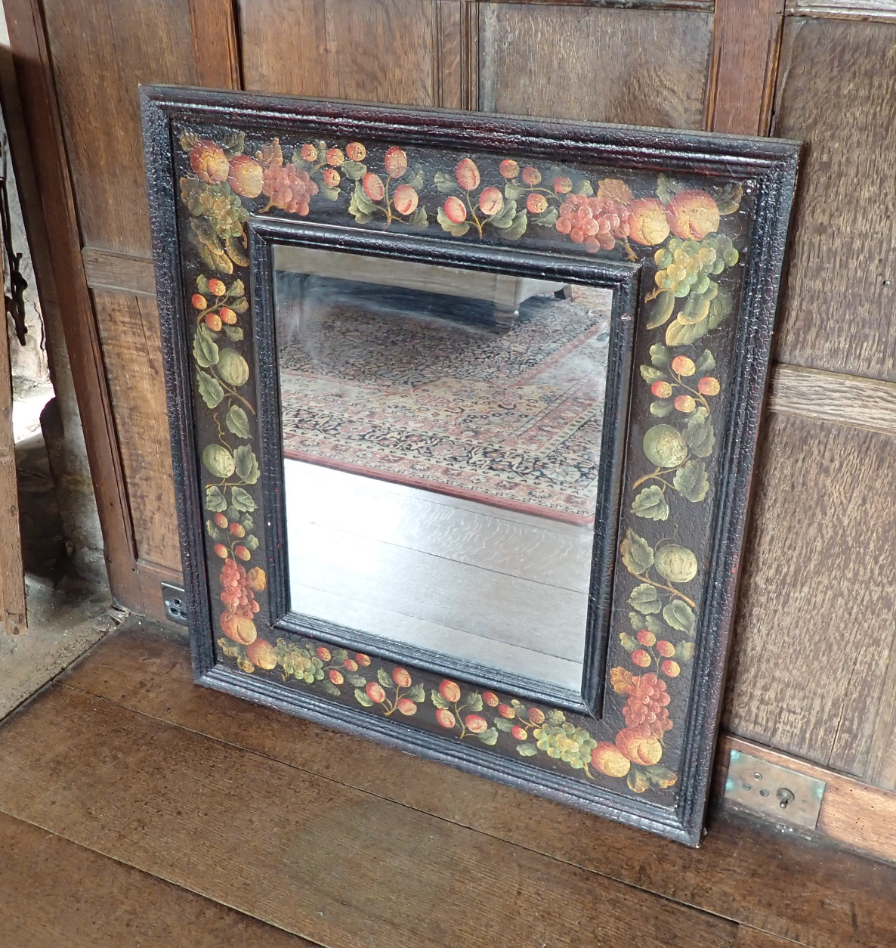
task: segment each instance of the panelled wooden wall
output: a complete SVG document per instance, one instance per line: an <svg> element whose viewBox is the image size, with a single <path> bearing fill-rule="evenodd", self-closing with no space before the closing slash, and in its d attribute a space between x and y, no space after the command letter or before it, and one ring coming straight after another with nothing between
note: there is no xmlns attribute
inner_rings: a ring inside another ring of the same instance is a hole
<svg viewBox="0 0 896 948"><path fill-rule="evenodd" d="M592 0L588 2L467 0L5 0L48 228L49 242L99 495L115 593L126 606L160 616L159 579L178 579L179 560L136 96L141 82L167 82L420 105L792 137L811 144L798 209L789 283L780 317L774 378L748 549L725 722L730 731L896 790L896 564L893 546L896 524L896 179L891 158L896 121L896 0Z"/></svg>

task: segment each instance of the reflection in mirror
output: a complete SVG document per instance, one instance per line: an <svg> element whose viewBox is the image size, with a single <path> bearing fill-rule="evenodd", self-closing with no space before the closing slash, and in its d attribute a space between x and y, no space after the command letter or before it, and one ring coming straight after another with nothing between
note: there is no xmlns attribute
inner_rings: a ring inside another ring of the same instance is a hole
<svg viewBox="0 0 896 948"><path fill-rule="evenodd" d="M609 291L521 277L278 244L274 253L278 361L282 408L289 585L292 612L579 692L581 688L612 300Z"/></svg>

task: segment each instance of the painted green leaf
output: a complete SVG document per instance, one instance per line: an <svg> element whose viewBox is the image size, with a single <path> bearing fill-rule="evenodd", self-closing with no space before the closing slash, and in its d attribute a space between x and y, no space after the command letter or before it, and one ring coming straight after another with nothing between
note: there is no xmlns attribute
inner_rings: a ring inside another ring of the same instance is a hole
<svg viewBox="0 0 896 948"><path fill-rule="evenodd" d="M695 647L693 641L683 640L676 645L676 651L675 656L678 661L684 663L689 662L693 657Z"/></svg>
<svg viewBox="0 0 896 948"><path fill-rule="evenodd" d="M358 688L363 688L367 683L366 679L359 675L348 673L345 676L347 682L352 686Z"/></svg>
<svg viewBox="0 0 896 948"><path fill-rule="evenodd" d="M495 720L495 725L499 731L510 732L515 725L513 720L502 717L497 717Z"/></svg>
<svg viewBox="0 0 896 948"><path fill-rule="evenodd" d="M707 321L707 328L711 330L715 328L730 315L733 309L733 301L730 293L726 288L722 287L719 291L717 296L711 303L709 315Z"/></svg>
<svg viewBox="0 0 896 948"><path fill-rule="evenodd" d="M653 303L650 317L646 324L646 329L652 329L657 328L665 324L671 317L674 309L675 297L673 293L666 289L658 294Z"/></svg>
<svg viewBox="0 0 896 948"><path fill-rule="evenodd" d="M531 757L537 755L537 750L536 746L527 742L516 745L517 753L524 757Z"/></svg>
<svg viewBox="0 0 896 948"><path fill-rule="evenodd" d="M206 530L211 539L217 542L223 539L223 536L221 532L217 527L212 520L206 520L205 523Z"/></svg>
<svg viewBox="0 0 896 948"><path fill-rule="evenodd" d="M251 530L254 526L254 522L251 516L250 517L248 513L244 513L238 518L240 523L247 531Z"/></svg>
<svg viewBox="0 0 896 948"><path fill-rule="evenodd" d="M417 703L424 702L426 697L424 684L417 684L412 686L408 691L406 696L411 700Z"/></svg>
<svg viewBox="0 0 896 948"><path fill-rule="evenodd" d="M236 342L242 341L244 335L242 327L226 324L225 323L223 330L229 340Z"/></svg>
<svg viewBox="0 0 896 948"><path fill-rule="evenodd" d="M454 176L441 171L437 171L434 176L434 181L435 185L440 192L447 194L454 193L457 189L457 184Z"/></svg>
<svg viewBox="0 0 896 948"><path fill-rule="evenodd" d="M355 688L354 694L357 701L364 707L372 707L373 701L368 696L366 692L360 688Z"/></svg>
<svg viewBox="0 0 896 948"><path fill-rule="evenodd" d="M394 684L390 675L382 668L377 669L377 677L379 684L385 688L391 688Z"/></svg>
<svg viewBox="0 0 896 948"><path fill-rule="evenodd" d="M208 278L204 274L200 274L196 279L197 289L199 293L204 295L209 293L209 285Z"/></svg>
<svg viewBox="0 0 896 948"><path fill-rule="evenodd" d="M259 541L257 537L252 534L249 534L244 538L243 543L249 550L254 552L259 546Z"/></svg>
<svg viewBox="0 0 896 948"><path fill-rule="evenodd" d="M642 793L649 789L650 785L649 779L641 768L636 767L632 767L626 778L628 787L635 793Z"/></svg>
<svg viewBox="0 0 896 948"><path fill-rule="evenodd" d="M659 399L651 403L650 408L650 412L656 417L663 418L669 415L674 410L674 401L671 399Z"/></svg>
<svg viewBox="0 0 896 948"><path fill-rule="evenodd" d="M500 229L506 229L511 227L517 214L517 203L512 200L505 202L500 212L490 219L491 223L496 227Z"/></svg>
<svg viewBox="0 0 896 948"><path fill-rule="evenodd" d="M518 239L524 234L527 228L528 220L528 215L525 210L521 210L516 215L511 225L503 230L502 236L506 239Z"/></svg>
<svg viewBox="0 0 896 948"><path fill-rule="evenodd" d="M636 610L646 615L659 613L662 607L662 603L654 586L647 584L642 584L634 588L628 600L631 606Z"/></svg>
<svg viewBox="0 0 896 948"><path fill-rule="evenodd" d="M715 443L715 437L712 422L708 411L701 406L689 417L684 437L690 452L697 457L704 458L708 457L712 454Z"/></svg>
<svg viewBox="0 0 896 948"><path fill-rule="evenodd" d="M243 281L240 279L235 279L230 285L227 291L230 296L238 297L245 295L245 287Z"/></svg>
<svg viewBox="0 0 896 948"><path fill-rule="evenodd" d="M227 413L225 417L225 423L228 429L234 434L241 438L250 439L249 419L245 411L240 407L236 405L232 405Z"/></svg>
<svg viewBox="0 0 896 948"><path fill-rule="evenodd" d="M365 216L369 218L372 217L376 210L376 205L368 197L364 191L360 181L357 181L355 186L349 206L349 213L361 222L360 217Z"/></svg>
<svg viewBox="0 0 896 948"><path fill-rule="evenodd" d="M197 369L197 387L200 395L209 409L215 409L224 398L224 392L219 382L208 373Z"/></svg>
<svg viewBox="0 0 896 948"><path fill-rule="evenodd" d="M645 772L649 780L660 788L664 789L673 786L677 781L677 775L670 769L660 764L645 767Z"/></svg>
<svg viewBox="0 0 896 948"><path fill-rule="evenodd" d="M665 341L668 346L677 347L691 344L704 335L710 327L707 320L691 324L685 324L677 318L667 326Z"/></svg>
<svg viewBox="0 0 896 948"><path fill-rule="evenodd" d="M418 168L410 177L407 176L408 172L405 173L405 179L404 183L408 185L415 190L419 192L425 182L425 177L422 169Z"/></svg>
<svg viewBox="0 0 896 948"><path fill-rule="evenodd" d="M623 563L632 574L642 575L654 564L654 552L650 545L629 527L625 538L622 542L620 547Z"/></svg>
<svg viewBox="0 0 896 948"><path fill-rule="evenodd" d="M594 195L594 191L591 182L586 179L581 181L575 189L575 193L584 195L589 197Z"/></svg>
<svg viewBox="0 0 896 948"><path fill-rule="evenodd" d="M458 224L452 223L446 214L443 207L439 207L437 211L437 220L442 229L455 236L462 236L467 233L470 227L469 223L465 221Z"/></svg>
<svg viewBox="0 0 896 948"><path fill-rule="evenodd" d="M248 445L237 447L233 453L236 474L247 484L255 484L259 478L260 474L256 456L252 450Z"/></svg>
<svg viewBox="0 0 896 948"><path fill-rule="evenodd" d="M517 184L512 181L507 181L504 190L505 198L509 201L517 201L526 195L526 189Z"/></svg>
<svg viewBox="0 0 896 948"><path fill-rule="evenodd" d="M341 193L338 187L332 187L321 181L318 185L320 194L327 199L335 202Z"/></svg>
<svg viewBox="0 0 896 948"><path fill-rule="evenodd" d="M483 707L483 700L481 694L477 693L470 693L465 696L464 702L468 710L476 712L482 711Z"/></svg>
<svg viewBox="0 0 896 948"><path fill-rule="evenodd" d="M439 709L449 709L449 703L443 697L439 691L434 688L430 693L432 704Z"/></svg>
<svg viewBox="0 0 896 948"><path fill-rule="evenodd" d="M231 490L231 503L237 512L245 512L250 513L258 508L251 495L244 489L240 487L233 487Z"/></svg>
<svg viewBox="0 0 896 948"><path fill-rule="evenodd" d="M367 167L365 164L348 159L341 165L341 171L350 179L354 181L360 181L367 172Z"/></svg>
<svg viewBox="0 0 896 948"><path fill-rule="evenodd" d="M533 221L537 226L548 227L554 227L558 219L559 215L558 209L553 207L542 214L535 217Z"/></svg>
<svg viewBox="0 0 896 948"><path fill-rule="evenodd" d="M565 714L558 709L551 709L546 712L546 722L553 726L561 726L566 720Z"/></svg>
<svg viewBox="0 0 896 948"><path fill-rule="evenodd" d="M242 355L232 349L225 348L221 350L217 360L217 373L225 384L236 387L240 387L248 381L250 372L248 364Z"/></svg>
<svg viewBox="0 0 896 948"><path fill-rule="evenodd" d="M701 354L695 362L695 372L697 376L703 376L714 370L716 366L716 362L711 352L707 349Z"/></svg>
<svg viewBox="0 0 896 948"><path fill-rule="evenodd" d="M250 259L241 242L237 238L228 237L225 242L226 251L231 260L238 266L243 267L247 267L250 263Z"/></svg>
<svg viewBox="0 0 896 948"><path fill-rule="evenodd" d="M341 694L340 689L331 681L325 678L321 683L321 687L326 693L334 697L339 697Z"/></svg>
<svg viewBox="0 0 896 948"><path fill-rule="evenodd" d="M231 307L235 312L240 314L244 313L248 310L249 306L248 302L244 297L235 301L231 306Z"/></svg>
<svg viewBox="0 0 896 948"><path fill-rule="evenodd" d="M217 486L211 486L206 488L206 492L205 505L206 509L212 512L223 512L227 507L227 502L223 494Z"/></svg>
<svg viewBox="0 0 896 948"><path fill-rule="evenodd" d="M649 384L658 381L664 381L668 378L665 372L652 366L646 365L640 365L640 373L645 382Z"/></svg>
<svg viewBox="0 0 896 948"><path fill-rule="evenodd" d="M658 343L651 345L649 352L650 359L654 366L661 369L665 369L670 365L671 358L666 347Z"/></svg>
<svg viewBox="0 0 896 948"><path fill-rule="evenodd" d="M493 746L497 743L498 737L498 731L494 728L490 728L476 735L479 740L484 744L489 746Z"/></svg>
<svg viewBox="0 0 896 948"><path fill-rule="evenodd" d="M203 465L214 477L224 479L228 478L233 474L235 467L234 457L226 447L217 443L210 443L204 448L201 456Z"/></svg>
<svg viewBox="0 0 896 948"><path fill-rule="evenodd" d="M193 355L198 365L203 368L208 368L217 364L219 360L219 348L215 342L211 333L203 324L195 333L193 343Z"/></svg>
<svg viewBox="0 0 896 948"><path fill-rule="evenodd" d="M673 483L674 488L686 499L694 503L702 502L705 498L709 489L709 482L703 462L691 460L675 472Z"/></svg>
<svg viewBox="0 0 896 948"><path fill-rule="evenodd" d="M669 507L662 489L655 484L642 489L636 496L632 505L632 512L637 516L656 521L664 521L668 519L669 513Z"/></svg>
<svg viewBox="0 0 896 948"><path fill-rule="evenodd" d="M627 633L621 633L619 636L620 642L623 648L630 653L634 651L638 646L637 640Z"/></svg>
<svg viewBox="0 0 896 948"><path fill-rule="evenodd" d="M428 225L428 217L425 208L422 206L418 206L416 210L406 221L408 225L416 228L425 229Z"/></svg>
<svg viewBox="0 0 896 948"><path fill-rule="evenodd" d="M663 617L668 625L677 630L689 634L693 634L696 618L694 611L685 603L678 599L675 599L664 607L663 612Z"/></svg>
<svg viewBox="0 0 896 948"><path fill-rule="evenodd" d="M636 612L631 612L629 617L633 630L637 632L642 629L646 629L654 634L659 638L665 637L668 631L665 625L657 615L643 615Z"/></svg>
<svg viewBox="0 0 896 948"><path fill-rule="evenodd" d="M185 152L189 152L193 149L200 139L195 133L189 131L185 131L180 134L178 141Z"/></svg>

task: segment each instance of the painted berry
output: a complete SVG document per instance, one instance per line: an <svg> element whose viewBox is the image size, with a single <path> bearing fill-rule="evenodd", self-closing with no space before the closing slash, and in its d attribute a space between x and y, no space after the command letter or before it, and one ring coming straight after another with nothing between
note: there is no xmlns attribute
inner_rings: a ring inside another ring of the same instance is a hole
<svg viewBox="0 0 896 948"><path fill-rule="evenodd" d="M651 386L651 391L653 395L659 398L667 398L671 396L673 390L670 383L662 380L657 380Z"/></svg>
<svg viewBox="0 0 896 948"><path fill-rule="evenodd" d="M356 659L359 665L366 667L370 665L371 661L370 657L365 654L361 653L356 653Z"/></svg>
<svg viewBox="0 0 896 948"><path fill-rule="evenodd" d="M229 552L226 546L220 543L219 543L214 546L214 551L216 555L223 559L225 559L229 556Z"/></svg>
<svg viewBox="0 0 896 948"><path fill-rule="evenodd" d="M675 653L675 648L673 644L666 640L661 640L656 644L657 652L662 656L666 658L672 657Z"/></svg>
<svg viewBox="0 0 896 948"><path fill-rule="evenodd" d="M520 171L518 163L514 160L510 159L504 159L499 166L499 172L501 176L508 180L514 179L518 176Z"/></svg>
<svg viewBox="0 0 896 948"><path fill-rule="evenodd" d="M540 214L547 210L548 204L546 198L541 193L533 192L528 195L526 205L529 212L533 214Z"/></svg>
<svg viewBox="0 0 896 948"><path fill-rule="evenodd" d="M336 669L331 669L328 674L330 680L333 684L337 685L341 685L344 681L344 676Z"/></svg>
<svg viewBox="0 0 896 948"><path fill-rule="evenodd" d="M488 727L488 723L485 718L477 714L471 714L466 716L464 723L468 731L472 733L477 734L484 732Z"/></svg>
<svg viewBox="0 0 896 948"><path fill-rule="evenodd" d="M450 729L455 726L455 717L448 709L438 709L435 714L437 722L443 727Z"/></svg>
<svg viewBox="0 0 896 948"><path fill-rule="evenodd" d="M336 188L339 184L341 179L338 171L335 168L329 167L323 170L322 177L324 184L331 188Z"/></svg>
<svg viewBox="0 0 896 948"><path fill-rule="evenodd" d="M221 330L222 326L222 321L219 315L214 313L210 313L205 316L204 321L205 323L212 331L217 332Z"/></svg>
<svg viewBox="0 0 896 948"><path fill-rule="evenodd" d="M237 315L233 310L228 307L221 307L219 311L219 315L222 322L229 325L234 325L237 321Z"/></svg>
<svg viewBox="0 0 896 948"><path fill-rule="evenodd" d="M346 154L350 160L357 162L363 161L367 153L366 147L362 144L358 142L351 142L346 147Z"/></svg>
<svg viewBox="0 0 896 948"><path fill-rule="evenodd" d="M388 148L384 158L384 164L388 175L392 178L399 178L406 172L408 165L407 156L403 150L395 146Z"/></svg>
<svg viewBox="0 0 896 948"><path fill-rule="evenodd" d="M656 637L653 633L646 629L641 629L636 636L638 642L647 647L651 647L657 642Z"/></svg>
<svg viewBox="0 0 896 948"><path fill-rule="evenodd" d="M572 190L573 182L569 177L555 177L553 181L553 188L556 194L564 194L568 193Z"/></svg>
<svg viewBox="0 0 896 948"><path fill-rule="evenodd" d="M491 707L495 707L498 706L499 702L497 695L490 691L485 691L482 696L485 703Z"/></svg>
<svg viewBox="0 0 896 948"><path fill-rule="evenodd" d="M362 186L365 193L370 200L374 202L381 201L385 195L385 186L381 178L373 172L367 172L362 179Z"/></svg>
<svg viewBox="0 0 896 948"><path fill-rule="evenodd" d="M464 190L470 191L478 188L481 180L480 173L474 161L469 158L464 158L458 164L456 168L456 177L459 184Z"/></svg>
<svg viewBox="0 0 896 948"><path fill-rule="evenodd" d="M661 666L661 671L668 677L673 678L678 677L681 671L679 664L671 659L669 659L662 662Z"/></svg>
<svg viewBox="0 0 896 948"><path fill-rule="evenodd" d="M529 720L536 725L541 724L545 721L545 714L539 709L535 708L531 708L528 713Z"/></svg>
<svg viewBox="0 0 896 948"><path fill-rule="evenodd" d="M527 165L522 172L522 178L525 184L529 186L534 186L540 183L542 177L540 172L535 168Z"/></svg>
<svg viewBox="0 0 896 948"><path fill-rule="evenodd" d="M518 725L512 728L511 731L512 736L518 740L522 741L526 740L528 735L526 729Z"/></svg>
<svg viewBox="0 0 896 948"><path fill-rule="evenodd" d="M194 308L198 310L202 310L207 307L207 303L206 299L202 295L197 293L191 297L191 302Z"/></svg>
<svg viewBox="0 0 896 948"><path fill-rule="evenodd" d="M460 688L455 682L448 680L443 680L439 686L439 691L442 697L447 701L452 703L460 700L461 694Z"/></svg>
<svg viewBox="0 0 896 948"><path fill-rule="evenodd" d="M449 196L446 200L444 206L444 211L446 216L451 223L460 224L466 220L467 211L462 201L457 196Z"/></svg>
<svg viewBox="0 0 896 948"><path fill-rule="evenodd" d="M244 561L248 561L251 557L250 551L244 546L240 544L234 548L234 554L240 559Z"/></svg>
<svg viewBox="0 0 896 948"><path fill-rule="evenodd" d="M309 143L302 145L300 153L302 159L307 162L315 162L318 157L318 149L313 145Z"/></svg>
<svg viewBox="0 0 896 948"><path fill-rule="evenodd" d="M411 676L407 670L399 667L393 670L392 675L393 680L398 687L407 688L411 686L412 682Z"/></svg>
<svg viewBox="0 0 896 948"><path fill-rule="evenodd" d="M406 216L415 212L418 206L419 198L417 191L411 185L403 184L397 187L393 196L393 203L396 210L401 214Z"/></svg>
<svg viewBox="0 0 896 948"><path fill-rule="evenodd" d="M375 703L381 703L385 701L386 696L382 687L376 682L370 682L365 686L365 691L369 699Z"/></svg>
<svg viewBox="0 0 896 948"><path fill-rule="evenodd" d="M498 711L504 718L512 719L516 717L516 713L513 707L505 704L498 704Z"/></svg>
<svg viewBox="0 0 896 948"><path fill-rule="evenodd" d="M651 663L651 658L649 654L642 649L637 649L632 654L632 659L635 664L643 668L649 667Z"/></svg>
<svg viewBox="0 0 896 948"><path fill-rule="evenodd" d="M720 383L715 377L703 377L698 381L697 386L699 392L705 396L714 396L719 394L720 390Z"/></svg>
<svg viewBox="0 0 896 948"><path fill-rule="evenodd" d="M215 524L220 528L224 529L228 528L229 523L227 518L224 514L219 512L215 514L214 519Z"/></svg>
<svg viewBox="0 0 896 948"><path fill-rule="evenodd" d="M691 376L695 373L696 369L695 363L688 357L680 355L675 357L671 363L672 370L680 376L685 377Z"/></svg>
<svg viewBox="0 0 896 948"><path fill-rule="evenodd" d="M234 522L229 525L229 530L232 535L238 538L244 537L246 533L245 529L240 523Z"/></svg>
<svg viewBox="0 0 896 948"><path fill-rule="evenodd" d="M347 671L354 672L358 670L358 663L351 659L347 659L342 663Z"/></svg>
<svg viewBox="0 0 896 948"><path fill-rule="evenodd" d="M677 410L683 413L690 413L694 411L696 407L696 402L690 395L678 395L674 401L674 405Z"/></svg>
<svg viewBox="0 0 896 948"><path fill-rule="evenodd" d="M493 216L500 212L504 206L504 197L501 191L496 187L492 186L486 188L480 193L479 200L480 209L488 216Z"/></svg>
<svg viewBox="0 0 896 948"><path fill-rule="evenodd" d="M330 165L335 168L340 166L344 163L345 157L342 151L337 148L329 148L325 155L326 162Z"/></svg>
<svg viewBox="0 0 896 948"><path fill-rule="evenodd" d="M332 657L330 651L325 647L321 646L316 649L316 654L322 660L320 661L329 662Z"/></svg>
<svg viewBox="0 0 896 948"><path fill-rule="evenodd" d="M406 697L402 697L397 703L396 707L401 714L408 716L415 714L417 710L417 704L412 700Z"/></svg>

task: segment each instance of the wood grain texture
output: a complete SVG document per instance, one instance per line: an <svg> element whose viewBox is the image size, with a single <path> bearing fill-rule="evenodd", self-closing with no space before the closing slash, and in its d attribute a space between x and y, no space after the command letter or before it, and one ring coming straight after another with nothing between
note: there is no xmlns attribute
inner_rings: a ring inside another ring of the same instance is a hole
<svg viewBox="0 0 896 948"><path fill-rule="evenodd" d="M764 452L756 488L754 522L748 535L729 682L726 725L735 734L855 775L863 775L868 764L894 636L892 617L896 608L896 564L892 555L892 538L896 529L896 487L892 479L893 441L887 435L781 415L772 417L766 428Z"/></svg>
<svg viewBox="0 0 896 948"><path fill-rule="evenodd" d="M83 244L101 249L147 256L151 254L137 91L139 84L157 82L195 84L199 79L194 59L189 0L146 0L126 4L97 0L48 0L43 6L49 45Z"/></svg>
<svg viewBox="0 0 896 948"><path fill-rule="evenodd" d="M760 0L747 4L740 0L717 0L715 8L710 86L707 96L706 128L719 132L749 135L767 134L775 88L785 0Z"/></svg>
<svg viewBox="0 0 896 948"><path fill-rule="evenodd" d="M778 364L772 372L768 406L772 412L797 415L838 424L873 430L896 435L896 384L883 381Z"/></svg>
<svg viewBox="0 0 896 948"><path fill-rule="evenodd" d="M809 367L896 381L896 322L890 317L896 304L896 272L890 248L896 243L896 218L888 210L896 204L896 185L889 154L890 129L896 124L896 25L827 20L790 19L786 20L774 134L802 139L810 143L795 220L787 290L783 299L777 355L780 360Z"/></svg>
<svg viewBox="0 0 896 948"><path fill-rule="evenodd" d="M682 128L702 128L704 115L704 94L712 41L712 16L702 13L608 9L604 8L583 10L560 5L484 3L480 8L480 104L483 111L523 115Z"/></svg>
<svg viewBox="0 0 896 948"><path fill-rule="evenodd" d="M85 275L89 286L94 289L112 290L132 294L155 297L156 290L153 263L152 259L90 248L84 248L81 253Z"/></svg>
<svg viewBox="0 0 896 948"><path fill-rule="evenodd" d="M233 0L189 0L190 19L196 69L197 83L210 88L237 89L241 87L238 40Z"/></svg>
<svg viewBox="0 0 896 948"><path fill-rule="evenodd" d="M186 639L134 623L120 634L108 638L66 677L66 686L104 697L136 711L246 749L439 818L644 889L649 892L818 948L882 948L893 928L892 892L896 883L896 870L883 867L869 877L866 863L859 857L760 829L748 821L728 816L714 820L701 850L693 850L572 809L350 736L345 735L193 685ZM592 944L594 932L588 932L582 943Z"/></svg>
<svg viewBox="0 0 896 948"><path fill-rule="evenodd" d="M601 945L621 944L637 919L640 948L731 948L736 928L731 922L650 897L647 893L407 807L402 806L68 688L56 688L0 730L0 806L7 813L287 930L339 948L389 948L410 943L425 948L455 944L491 944L580 946L586 937Z"/></svg>
<svg viewBox="0 0 896 948"><path fill-rule="evenodd" d="M734 948L795 948L794 942L751 928L741 925L738 930Z"/></svg>
<svg viewBox="0 0 896 948"><path fill-rule="evenodd" d="M25 588L20 530L18 491L13 424L13 397L9 347L9 333L4 331L0 335L0 529L6 539L0 557L0 630L8 634L19 634L27 631ZM0 311L3 315L4 330L6 326L7 315L3 300L5 290L2 272L0 275Z"/></svg>
<svg viewBox="0 0 896 948"><path fill-rule="evenodd" d="M176 513L157 308L154 299L144 296L133 296L97 290L93 295L100 331L103 356L116 420L138 556L174 569L180 568Z"/></svg>
<svg viewBox="0 0 896 948"><path fill-rule="evenodd" d="M311 948L311 943L114 861L22 821L0 814L0 898L5 909L0 914L0 944L13 948L132 948L242 948L247 945L263 948Z"/></svg>
<svg viewBox="0 0 896 948"><path fill-rule="evenodd" d="M896 4L891 0L845 0L787 0L787 14L799 16L828 17L848 19L883 20L896 21Z"/></svg>
<svg viewBox="0 0 896 948"><path fill-rule="evenodd" d="M239 5L244 88L248 90L407 105L438 105L438 45L433 0L242 0Z"/></svg>
<svg viewBox="0 0 896 948"><path fill-rule="evenodd" d="M142 609L141 590L134 565L135 545L107 383L99 353L99 337L78 249L80 243L72 186L67 167L58 105L50 71L51 56L36 8L29 0L6 0L4 10L15 55L16 73L34 166L36 188L41 197L50 257L52 261L52 282L42 281L41 292L48 286L56 292L50 296L50 305L58 305L78 401L101 522L111 589L119 601L133 608Z"/></svg>
<svg viewBox="0 0 896 948"><path fill-rule="evenodd" d="M826 787L815 832L853 849L896 863L896 795L858 781L826 768L822 768L741 739L726 736L720 744L720 763L724 770L731 751L735 750L823 781Z"/></svg>

